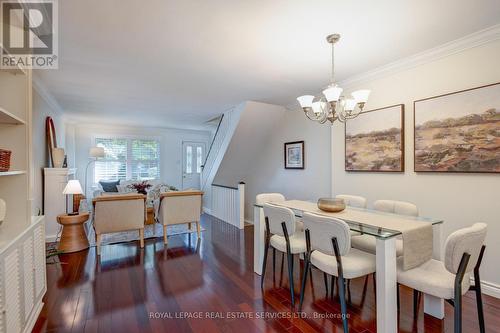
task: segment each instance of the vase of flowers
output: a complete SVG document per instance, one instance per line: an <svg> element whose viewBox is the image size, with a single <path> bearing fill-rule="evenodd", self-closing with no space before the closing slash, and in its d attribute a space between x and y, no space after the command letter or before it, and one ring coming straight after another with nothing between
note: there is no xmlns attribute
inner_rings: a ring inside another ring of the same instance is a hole
<svg viewBox="0 0 500 333"><path fill-rule="evenodd" d="M138 194L139 193L145 195L147 195L147 189L148 189L153 186L146 181L142 181L142 182L135 183L128 185L128 189L129 188L136 190Z"/></svg>

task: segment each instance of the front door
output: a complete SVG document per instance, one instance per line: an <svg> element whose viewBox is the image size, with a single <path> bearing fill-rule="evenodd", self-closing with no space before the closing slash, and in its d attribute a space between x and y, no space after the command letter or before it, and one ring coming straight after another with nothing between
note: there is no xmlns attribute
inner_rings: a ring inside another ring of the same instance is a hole
<svg viewBox="0 0 500 333"><path fill-rule="evenodd" d="M183 171L182 188L185 189L191 188L196 189L200 189L201 166L203 165L205 156L205 143L201 142L195 142L187 141L182 143L183 157Z"/></svg>

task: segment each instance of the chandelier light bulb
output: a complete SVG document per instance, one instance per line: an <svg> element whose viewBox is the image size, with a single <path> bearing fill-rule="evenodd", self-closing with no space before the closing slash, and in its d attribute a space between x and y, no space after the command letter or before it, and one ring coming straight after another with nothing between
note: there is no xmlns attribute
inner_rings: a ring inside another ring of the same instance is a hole
<svg viewBox="0 0 500 333"><path fill-rule="evenodd" d="M313 103L314 97L313 95L304 95L299 97L298 96L297 100L302 108L308 108L312 107Z"/></svg>

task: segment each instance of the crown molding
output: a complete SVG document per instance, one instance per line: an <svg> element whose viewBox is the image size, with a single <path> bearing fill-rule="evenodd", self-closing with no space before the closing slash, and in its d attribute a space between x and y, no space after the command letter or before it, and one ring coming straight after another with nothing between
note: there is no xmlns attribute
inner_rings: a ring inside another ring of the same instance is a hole
<svg viewBox="0 0 500 333"><path fill-rule="evenodd" d="M44 100L52 109L53 110L61 116L64 116L64 112L63 110L57 101L51 93L50 93L41 79L34 71L33 73L32 79L33 87L33 88Z"/></svg>
<svg viewBox="0 0 500 333"><path fill-rule="evenodd" d="M395 61L360 74L352 76L338 83L344 88L365 82L385 77L398 72L412 68L444 58L491 42L500 39L500 24L498 24L463 37L405 58Z"/></svg>

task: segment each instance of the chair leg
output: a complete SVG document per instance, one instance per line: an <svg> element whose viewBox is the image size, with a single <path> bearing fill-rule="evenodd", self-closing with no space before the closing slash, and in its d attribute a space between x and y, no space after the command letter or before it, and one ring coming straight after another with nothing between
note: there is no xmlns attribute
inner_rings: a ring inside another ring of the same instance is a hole
<svg viewBox="0 0 500 333"><path fill-rule="evenodd" d="M163 225L163 234L164 244L166 245L168 241L167 240L167 225Z"/></svg>
<svg viewBox="0 0 500 333"><path fill-rule="evenodd" d="M400 307L400 285L401 284L397 283L397 308L399 311Z"/></svg>
<svg viewBox="0 0 500 333"><path fill-rule="evenodd" d="M264 245L264 254L262 267L261 284L261 289L263 289L264 280L265 276L266 267L267 263L267 259L269 247L269 238L266 234Z"/></svg>
<svg viewBox="0 0 500 333"><path fill-rule="evenodd" d="M188 230L191 231L192 229L192 223L188 223Z"/></svg>
<svg viewBox="0 0 500 333"><path fill-rule="evenodd" d="M196 222L197 232L198 239L199 238L201 238L201 229L200 222Z"/></svg>
<svg viewBox="0 0 500 333"><path fill-rule="evenodd" d="M306 255L305 260L305 264L302 281L301 289L300 293L299 312L303 311L302 310L303 301L305 292L305 288L308 274L308 270L309 272L311 270L310 265L309 259Z"/></svg>
<svg viewBox="0 0 500 333"><path fill-rule="evenodd" d="M454 332L457 333L462 333L462 296L460 290L455 290L454 307Z"/></svg>
<svg viewBox="0 0 500 333"><path fill-rule="evenodd" d="M139 229L139 234L140 244L140 248L144 248L144 228L140 228L142 229Z"/></svg>
<svg viewBox="0 0 500 333"><path fill-rule="evenodd" d="M351 280L349 279L346 280L347 284L346 282L347 288L347 298L349 303L351 303L351 291L350 286Z"/></svg>
<svg viewBox="0 0 500 333"><path fill-rule="evenodd" d="M413 302L414 318L416 318L418 314L419 295L419 291L418 291L414 289L413 292Z"/></svg>
<svg viewBox="0 0 500 333"><path fill-rule="evenodd" d="M101 253L101 234L96 234L96 241L97 255L99 256Z"/></svg>
<svg viewBox="0 0 500 333"><path fill-rule="evenodd" d="M276 259L276 249L274 248L272 249L273 261L272 260L273 268L273 278L275 277L275 273Z"/></svg>
<svg viewBox="0 0 500 333"><path fill-rule="evenodd" d="M345 282L343 277L340 273L338 278L339 282L339 289L338 287L339 292L339 296L341 305L341 309L344 333L348 333L347 311L347 308L345 294L346 287Z"/></svg>
<svg viewBox="0 0 500 333"><path fill-rule="evenodd" d="M338 289L338 281L335 276L332 275L331 279L330 296L333 300L334 295L335 287L336 283L337 285L337 291Z"/></svg>
<svg viewBox="0 0 500 333"><path fill-rule="evenodd" d="M291 300L292 308L295 304L294 299L294 292L293 273L293 256L290 252L287 253L288 263L289 282L290 288Z"/></svg>
<svg viewBox="0 0 500 333"><path fill-rule="evenodd" d="M327 298L328 296L328 276L326 272L323 272L324 281L326 293Z"/></svg>
<svg viewBox="0 0 500 333"><path fill-rule="evenodd" d="M474 279L475 287L476 300L478 315L479 324L480 328L480 333L485 333L485 326L484 315L482 299L481 286L480 278L478 270L475 270L474 275L475 275Z"/></svg>

